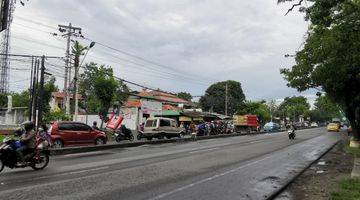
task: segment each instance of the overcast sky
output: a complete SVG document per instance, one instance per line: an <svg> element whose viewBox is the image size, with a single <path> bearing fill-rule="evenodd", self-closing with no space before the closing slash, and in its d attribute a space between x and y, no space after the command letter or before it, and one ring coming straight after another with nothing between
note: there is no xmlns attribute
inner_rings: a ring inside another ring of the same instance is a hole
<svg viewBox="0 0 360 200"><path fill-rule="evenodd" d="M16 5L12 27L11 53L59 56L64 56L66 43L64 38L57 36L52 36L49 32L57 32L57 25L71 23L75 26L82 27L83 36L153 62L160 65L155 65L104 47L98 44L91 49L85 62L91 61L112 66L116 75L125 79L149 86L173 92L185 91L195 95L202 95L208 86L213 82L231 79L241 82L246 97L250 100L271 99L279 99L286 96L299 95L296 91L287 87L279 72L281 67L289 67L294 63L293 58L285 58L283 54L293 54L301 45L307 26L302 14L294 12L284 16L290 4L276 5L277 0L253 0L249 1L239 0L230 1L212 0L180 0L176 1L162 0L133 0L129 1L107 0L41 0L29 0L25 6ZM11 69L11 78L10 89L17 91L28 86L30 72ZM61 60L50 60L46 61L57 66L49 66L53 74L58 74L57 82L62 89L64 64ZM13 61L11 67L26 68L30 62ZM313 92L307 92L302 94L313 98ZM78 39L83 45L88 45L89 41Z"/></svg>

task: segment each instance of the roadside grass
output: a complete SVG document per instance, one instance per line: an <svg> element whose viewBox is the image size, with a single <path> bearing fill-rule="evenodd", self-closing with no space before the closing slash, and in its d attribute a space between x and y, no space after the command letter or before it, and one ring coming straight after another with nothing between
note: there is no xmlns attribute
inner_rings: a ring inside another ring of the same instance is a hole
<svg viewBox="0 0 360 200"><path fill-rule="evenodd" d="M2 142L5 137L4 135L0 135L0 144Z"/></svg>
<svg viewBox="0 0 360 200"><path fill-rule="evenodd" d="M338 188L337 191L331 193L330 195L330 199L333 200L359 200L360 198L360 179L349 179L351 178L340 181L338 184Z"/></svg>

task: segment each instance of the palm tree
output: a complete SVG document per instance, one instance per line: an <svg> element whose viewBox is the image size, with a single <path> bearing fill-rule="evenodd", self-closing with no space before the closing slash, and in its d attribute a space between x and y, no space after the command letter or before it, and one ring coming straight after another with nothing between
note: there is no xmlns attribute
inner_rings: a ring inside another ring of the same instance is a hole
<svg viewBox="0 0 360 200"><path fill-rule="evenodd" d="M75 57L74 58L74 66L75 70L74 81L74 90L73 95L74 105L74 112L77 117L77 110L79 110L75 107L77 107L77 96L76 98L77 92L77 83L79 66L80 60L80 56L83 55L85 50L88 50L88 47L85 47L81 45L78 41L75 41L75 43L72 47L72 53L73 53Z"/></svg>

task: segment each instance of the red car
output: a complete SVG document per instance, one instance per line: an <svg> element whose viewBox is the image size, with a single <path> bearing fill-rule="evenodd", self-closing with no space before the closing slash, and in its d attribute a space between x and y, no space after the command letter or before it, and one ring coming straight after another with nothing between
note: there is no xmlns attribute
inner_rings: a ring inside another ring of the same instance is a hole
<svg viewBox="0 0 360 200"><path fill-rule="evenodd" d="M60 148L68 146L81 146L94 144L97 145L106 144L107 140L106 134L102 131L96 130L86 124L78 122L53 122L50 127L51 131L50 133L54 148Z"/></svg>

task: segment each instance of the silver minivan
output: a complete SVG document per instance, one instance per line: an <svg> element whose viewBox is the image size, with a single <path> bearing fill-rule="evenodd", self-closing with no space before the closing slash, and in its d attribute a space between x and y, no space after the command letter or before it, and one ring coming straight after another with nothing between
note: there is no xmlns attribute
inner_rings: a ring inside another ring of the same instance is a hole
<svg viewBox="0 0 360 200"><path fill-rule="evenodd" d="M184 129L179 127L175 119L161 117L157 117L153 118L148 118L145 123L143 137L148 138L146 139L151 140L153 138L163 139L165 136L168 140L169 139L173 137L178 137L180 138L184 136L185 131Z"/></svg>

